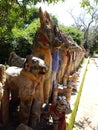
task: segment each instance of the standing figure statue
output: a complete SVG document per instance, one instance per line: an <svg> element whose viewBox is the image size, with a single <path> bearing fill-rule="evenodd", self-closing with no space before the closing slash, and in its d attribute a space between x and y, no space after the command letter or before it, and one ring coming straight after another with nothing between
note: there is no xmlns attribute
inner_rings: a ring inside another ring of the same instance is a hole
<svg viewBox="0 0 98 130"><path fill-rule="evenodd" d="M49 120L50 115L52 117L53 123L53 130L66 130L66 116L67 112L70 108L70 104L69 103L66 99L65 96L61 96L57 99L56 103L48 104L45 105L43 109L43 114L45 114L45 115Z"/></svg>

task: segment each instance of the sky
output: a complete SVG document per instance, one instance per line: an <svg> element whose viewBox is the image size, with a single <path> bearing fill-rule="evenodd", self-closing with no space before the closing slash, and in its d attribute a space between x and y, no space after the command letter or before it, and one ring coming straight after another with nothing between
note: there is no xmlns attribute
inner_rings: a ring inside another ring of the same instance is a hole
<svg viewBox="0 0 98 130"><path fill-rule="evenodd" d="M74 14L74 16L78 16L79 15L81 10L80 5L81 0L65 0L65 2L59 2L56 4L52 4L48 5L47 3L41 3L37 4L37 7L41 7L44 12L46 9L47 12L53 14L51 15L55 15L60 23L66 25L64 26L69 26L73 24L74 22L73 18L72 17L69 12L72 10L72 14Z"/></svg>

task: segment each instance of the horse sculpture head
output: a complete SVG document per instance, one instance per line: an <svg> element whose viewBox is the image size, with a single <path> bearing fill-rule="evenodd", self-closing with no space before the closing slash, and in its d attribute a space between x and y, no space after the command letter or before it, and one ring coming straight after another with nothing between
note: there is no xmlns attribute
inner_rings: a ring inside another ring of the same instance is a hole
<svg viewBox="0 0 98 130"><path fill-rule="evenodd" d="M45 62L43 62L45 61L37 57L35 57L31 55L29 55L29 57L28 55L24 64L24 70L34 74L34 73L37 74L43 74L47 73L48 69L48 68Z"/></svg>
<svg viewBox="0 0 98 130"><path fill-rule="evenodd" d="M20 75L20 73L22 70L28 73L28 72L36 76L36 75L45 74L48 72L48 68L44 60L41 59L37 57L31 56L33 55L28 55L25 60L23 64L23 67L22 68L14 66L9 67L6 71L6 75L7 73L8 77L11 76L12 77ZM21 58L20 56L19 58Z"/></svg>
<svg viewBox="0 0 98 130"><path fill-rule="evenodd" d="M45 11L44 14L41 8L39 9L40 19L40 24L41 24L37 31L35 35L33 47L36 48L36 43L38 43L40 47L47 48L57 48L63 45L63 40L61 34L61 32L53 21L50 17L48 13Z"/></svg>

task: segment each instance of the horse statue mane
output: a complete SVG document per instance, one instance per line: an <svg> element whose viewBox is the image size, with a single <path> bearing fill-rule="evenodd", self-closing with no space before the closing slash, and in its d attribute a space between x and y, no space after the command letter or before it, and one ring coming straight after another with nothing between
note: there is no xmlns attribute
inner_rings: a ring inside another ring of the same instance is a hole
<svg viewBox="0 0 98 130"><path fill-rule="evenodd" d="M55 48L63 45L63 40L61 36L61 32L58 28L54 22L50 17L47 11L43 12L41 8L39 9L40 19L40 27L37 29L34 40L33 41L33 47L34 49L39 47L42 48L40 47L45 48L51 48L55 47Z"/></svg>

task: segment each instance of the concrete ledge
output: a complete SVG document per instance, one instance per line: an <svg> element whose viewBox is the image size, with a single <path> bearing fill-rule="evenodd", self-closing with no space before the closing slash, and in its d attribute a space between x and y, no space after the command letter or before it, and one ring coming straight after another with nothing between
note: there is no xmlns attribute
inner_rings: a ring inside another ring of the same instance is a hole
<svg viewBox="0 0 98 130"><path fill-rule="evenodd" d="M77 91L76 95L72 95L71 98L70 105L71 103L71 111L72 109L71 113L66 115L66 120L67 126L66 130L72 130L75 118L78 107L78 106L80 99L82 90L85 77L87 69L88 64L89 62L89 58L86 59L85 58L81 66L79 74L79 78L77 84Z"/></svg>

